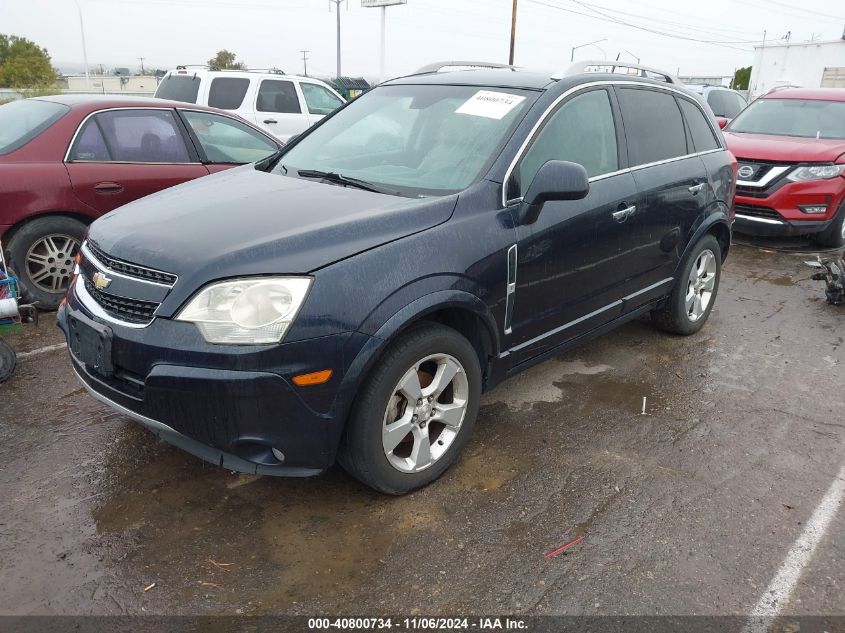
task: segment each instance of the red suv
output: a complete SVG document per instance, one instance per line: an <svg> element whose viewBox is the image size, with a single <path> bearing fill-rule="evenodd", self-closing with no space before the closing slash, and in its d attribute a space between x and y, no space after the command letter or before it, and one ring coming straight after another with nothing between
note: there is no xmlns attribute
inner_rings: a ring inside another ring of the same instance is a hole
<svg viewBox="0 0 845 633"><path fill-rule="evenodd" d="M170 186L272 155L281 148L280 142L237 117L208 107L149 98L81 96L62 95L17 101L0 106L0 235L11 265L19 277L24 295L45 308L57 307L66 289L73 270L73 260L88 224L101 215L127 203Z"/></svg>
<svg viewBox="0 0 845 633"><path fill-rule="evenodd" d="M845 89L782 89L765 95L751 104L732 121L723 132L728 146L737 159L739 169L735 202L737 231L760 235L788 235L813 234L817 242L825 246L838 247L845 245Z"/></svg>

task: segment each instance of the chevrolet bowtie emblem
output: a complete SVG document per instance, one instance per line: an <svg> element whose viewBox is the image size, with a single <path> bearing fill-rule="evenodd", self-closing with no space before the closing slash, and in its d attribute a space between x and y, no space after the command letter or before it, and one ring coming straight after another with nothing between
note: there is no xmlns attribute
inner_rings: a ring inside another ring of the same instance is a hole
<svg viewBox="0 0 845 633"><path fill-rule="evenodd" d="M96 272L92 277L92 281L94 285L97 289L104 289L108 287L113 280L101 272Z"/></svg>

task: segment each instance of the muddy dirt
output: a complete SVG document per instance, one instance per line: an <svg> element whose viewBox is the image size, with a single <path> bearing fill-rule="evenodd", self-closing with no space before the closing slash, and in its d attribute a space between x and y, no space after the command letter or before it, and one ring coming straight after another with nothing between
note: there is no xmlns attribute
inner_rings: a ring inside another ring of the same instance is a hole
<svg viewBox="0 0 845 633"><path fill-rule="evenodd" d="M689 338L666 336L641 320L515 377L484 397L474 438L457 466L429 488L399 499L377 495L334 468L318 478L288 480L237 475L216 468L155 440L151 434L91 399L73 378L61 340L48 314L39 326L10 338L21 354L17 375L0 389L0 611L4 614L311 614L319 613L744 614L755 604L845 457L844 310L825 304L821 284L810 280L804 254L736 245L726 265L715 310L705 329ZM845 516L838 516L786 612L845 614ZM543 555L580 535L584 541L550 560Z"/></svg>

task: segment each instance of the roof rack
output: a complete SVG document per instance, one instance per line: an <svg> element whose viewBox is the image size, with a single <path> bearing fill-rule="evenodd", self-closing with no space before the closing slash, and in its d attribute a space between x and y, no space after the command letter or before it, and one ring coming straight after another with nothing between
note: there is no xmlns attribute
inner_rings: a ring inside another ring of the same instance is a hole
<svg viewBox="0 0 845 633"><path fill-rule="evenodd" d="M211 71L224 72L253 72L270 74L285 75L286 73L281 69L275 67L271 68L258 68L236 69L221 69L215 66L204 64L183 64L176 66L176 70L185 70L193 68L206 69Z"/></svg>
<svg viewBox="0 0 845 633"><path fill-rule="evenodd" d="M573 63L564 71L553 74L552 79L559 80L565 77L583 73L607 73L643 77L665 82L671 84L681 85L680 79L664 71L634 63L627 62L600 60L586 60Z"/></svg>
<svg viewBox="0 0 845 633"><path fill-rule="evenodd" d="M454 67L459 67L495 69L507 69L515 71L517 67L510 65L491 62L473 61L442 61L425 65L413 73L415 75L431 73L435 73L445 68Z"/></svg>

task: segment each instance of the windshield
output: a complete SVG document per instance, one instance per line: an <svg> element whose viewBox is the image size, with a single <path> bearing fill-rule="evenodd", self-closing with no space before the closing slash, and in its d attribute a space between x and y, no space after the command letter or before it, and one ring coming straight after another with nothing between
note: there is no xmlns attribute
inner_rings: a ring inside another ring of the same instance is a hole
<svg viewBox="0 0 845 633"><path fill-rule="evenodd" d="M445 195L463 190L479 178L492 162L527 107L535 98L534 92L511 89L440 85L397 85L380 87L360 97L310 133L283 155L275 171L294 177L301 170L327 172L366 181L408 196Z"/></svg>
<svg viewBox="0 0 845 633"><path fill-rule="evenodd" d="M751 104L728 126L727 131L743 133L753 133L812 138L833 139L845 139L845 102L796 99L772 99L762 98Z"/></svg>
<svg viewBox="0 0 845 633"><path fill-rule="evenodd" d="M65 114L70 108L65 105L53 102L31 99L12 101L0 107L0 155L7 154L21 147L37 136Z"/></svg>
<svg viewBox="0 0 845 633"><path fill-rule="evenodd" d="M160 83L155 93L155 97L158 98L190 103L196 103L200 84L200 79L195 75L168 75Z"/></svg>

